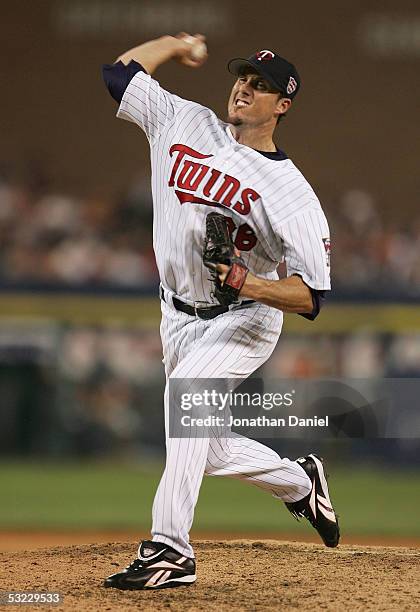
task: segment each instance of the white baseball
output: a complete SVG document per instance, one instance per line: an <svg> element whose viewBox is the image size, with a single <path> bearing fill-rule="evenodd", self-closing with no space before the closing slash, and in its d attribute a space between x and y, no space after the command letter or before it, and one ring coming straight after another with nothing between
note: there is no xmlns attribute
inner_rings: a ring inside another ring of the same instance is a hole
<svg viewBox="0 0 420 612"><path fill-rule="evenodd" d="M203 59L207 53L207 47L205 43L198 39L192 36L186 36L183 40L188 43L192 46L190 53L191 58L198 61Z"/></svg>

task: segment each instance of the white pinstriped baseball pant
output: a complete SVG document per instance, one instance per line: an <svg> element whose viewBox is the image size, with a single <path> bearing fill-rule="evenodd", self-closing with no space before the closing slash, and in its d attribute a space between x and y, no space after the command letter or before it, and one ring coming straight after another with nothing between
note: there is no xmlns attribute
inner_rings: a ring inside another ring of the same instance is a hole
<svg viewBox="0 0 420 612"><path fill-rule="evenodd" d="M280 334L283 316L281 312L261 304L228 312L208 321L197 318L176 310L162 300L161 334L167 382L165 393L166 466L154 499L152 535L154 541L168 544L185 556L193 557L193 550L189 542L189 535L203 475L226 476L246 481L270 493L286 502L297 501L310 493L311 481L299 464L286 458L282 459L276 452L260 443L242 436L228 437L208 437L172 438L168 436L169 410L168 378L246 378L267 360L273 351Z"/></svg>

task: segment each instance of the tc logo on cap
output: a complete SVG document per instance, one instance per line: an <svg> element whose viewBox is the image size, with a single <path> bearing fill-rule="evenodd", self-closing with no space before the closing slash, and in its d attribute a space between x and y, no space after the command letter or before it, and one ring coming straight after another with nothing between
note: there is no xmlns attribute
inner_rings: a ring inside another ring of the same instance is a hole
<svg viewBox="0 0 420 612"><path fill-rule="evenodd" d="M291 94L295 91L297 87L297 83L295 79L291 76L289 79L289 80L286 91L287 91L287 94Z"/></svg>
<svg viewBox="0 0 420 612"><path fill-rule="evenodd" d="M262 50L256 54L256 59L259 61L265 61L274 59L275 55L272 51L268 50Z"/></svg>

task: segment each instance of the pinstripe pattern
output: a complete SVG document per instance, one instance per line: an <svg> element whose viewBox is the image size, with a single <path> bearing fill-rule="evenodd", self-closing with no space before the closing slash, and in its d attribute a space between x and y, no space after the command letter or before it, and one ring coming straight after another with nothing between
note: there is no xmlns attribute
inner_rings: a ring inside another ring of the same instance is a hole
<svg viewBox="0 0 420 612"><path fill-rule="evenodd" d="M316 195L301 173L289 158L282 161L268 159L256 151L235 141L226 124L220 121L212 111L196 103L185 100L166 91L150 75L140 72L134 76L123 97L117 116L136 123L146 134L151 145L152 187L154 206L154 248L162 285L187 301L213 301L207 269L202 265L202 250L206 215L212 208L203 204L193 203L180 204L173 186L168 185L176 155L170 155L169 151L172 145L183 144L209 157L204 160L205 165L220 172L220 176L210 191L210 197L205 197L204 190L207 179L202 180L195 193L200 198L211 201L220 188L225 174L235 177L240 183L241 189L250 187L260 195L245 216L230 208L223 208L223 213L234 221L237 228L246 223L256 236L258 242L250 251L241 251L246 264L254 274L267 279L278 279L276 269L279 261L286 261L288 275L299 273L307 284L316 289L330 289L329 268L322 238L329 238L328 224ZM176 182L182 170L182 162L174 176ZM185 159L195 159L186 154Z"/></svg>
<svg viewBox="0 0 420 612"><path fill-rule="evenodd" d="M153 506L153 540L168 544L186 556L193 556L188 536L203 475L227 476L247 481L285 501L295 501L305 496L310 491L310 481L298 463L280 457L268 447L239 435L233 438L223 436L223 432L213 430L208 438L191 437L179 439L167 437L166 444L167 450L166 467L157 491ZM224 378L245 378L266 361L273 351L281 332L282 312L260 304L242 311L231 311L210 321L195 319L162 302L162 317L161 332L167 379ZM170 407L168 387L165 392L165 422L168 429Z"/></svg>
<svg viewBox="0 0 420 612"><path fill-rule="evenodd" d="M206 216L216 200L234 224L233 239L244 237L252 242L243 242L242 255L251 272L263 278L277 279L277 264L285 259L288 275L299 273L308 285L316 289L330 289L329 269L323 239L329 238L328 224L314 191L291 160L270 160L250 148L236 142L227 125L219 120L211 110L167 92L149 75L139 71L134 77L125 91L117 116L134 122L145 132L151 147L152 191L154 206L153 242L161 281L167 301L162 303L161 334L167 382L164 398L167 454L166 466L153 503L153 540L170 545L185 556L193 556L189 535L203 474L242 479L287 502L297 501L309 493L311 481L298 463L280 457L273 450L243 436L227 437L226 431L214 429L207 438L198 437L192 432L189 438L170 438L168 434L170 410L169 381L173 379L246 378L269 358L280 336L283 317L281 312L258 303L247 309L232 310L209 321L204 321L175 310L171 301L173 294L188 303L213 301L209 272L201 263ZM228 187L225 178L233 184L231 198L227 200ZM253 195L246 201L245 192Z"/></svg>

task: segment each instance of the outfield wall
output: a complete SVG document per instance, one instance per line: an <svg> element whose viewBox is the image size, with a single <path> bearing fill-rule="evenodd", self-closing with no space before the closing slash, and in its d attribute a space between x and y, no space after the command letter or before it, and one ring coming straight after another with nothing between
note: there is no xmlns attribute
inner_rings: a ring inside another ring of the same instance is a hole
<svg viewBox="0 0 420 612"><path fill-rule="evenodd" d="M160 313L158 300L152 297L43 293L16 293L2 294L0 302L0 453L4 456L58 456L65 457L128 456L134 453L162 454L164 441L162 404L164 377L159 329ZM420 320L417 307L412 304L374 304L328 303L314 323L295 315L286 315L283 334L274 353L258 374L268 379L335 378L374 379L420 377ZM384 457L395 462L410 461L419 456L417 440L340 440L340 444L326 443L325 448L345 458L352 455L363 459ZM301 453L303 444L281 440L281 449Z"/></svg>
<svg viewBox="0 0 420 612"><path fill-rule="evenodd" d="M12 320L25 326L32 322L46 322L76 325L132 325L137 328L158 329L160 318L159 299L150 296L99 295L73 292L69 293L51 292L10 292L1 294L0 303L0 321ZM285 315L285 331L303 334L335 334L356 332L361 330L382 333L420 332L420 309L417 303L391 302L383 303L379 302L369 303L347 301L343 303L327 303L316 321L312 322L295 315Z"/></svg>

